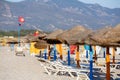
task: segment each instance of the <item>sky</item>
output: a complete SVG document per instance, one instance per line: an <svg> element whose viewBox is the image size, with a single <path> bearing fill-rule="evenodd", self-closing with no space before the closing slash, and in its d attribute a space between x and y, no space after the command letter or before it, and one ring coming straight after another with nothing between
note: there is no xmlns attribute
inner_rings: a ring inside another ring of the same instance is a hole
<svg viewBox="0 0 120 80"><path fill-rule="evenodd" d="M120 8L120 0L78 0L85 3L90 3L95 4L95 3L99 4L104 7L113 8Z"/></svg>
<svg viewBox="0 0 120 80"><path fill-rule="evenodd" d="M5 0L8 1L12 2L16 2L25 1L23 0Z"/></svg>
<svg viewBox="0 0 120 80"><path fill-rule="evenodd" d="M120 0L78 0L85 3L88 3L97 4L95 3L99 4L104 7L113 8L120 8ZM24 0L6 0L8 1L15 2L19 2Z"/></svg>

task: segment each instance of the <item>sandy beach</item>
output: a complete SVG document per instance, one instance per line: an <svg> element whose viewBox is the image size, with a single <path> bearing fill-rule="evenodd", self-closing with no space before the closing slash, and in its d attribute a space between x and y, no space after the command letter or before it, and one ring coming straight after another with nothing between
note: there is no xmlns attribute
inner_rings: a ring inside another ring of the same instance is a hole
<svg viewBox="0 0 120 80"><path fill-rule="evenodd" d="M26 54L25 58L24 56L18 56L14 55L14 51L9 51L11 50L7 47L0 47L0 80L74 80L75 78L68 77L64 76L58 76L50 75L46 74L44 69L45 68L41 67L40 63L36 58L36 57L31 56L27 54Z"/></svg>
<svg viewBox="0 0 120 80"><path fill-rule="evenodd" d="M28 52L30 51L25 52L26 56L16 56L13 50L12 52L9 47L0 47L0 80L76 80L76 77L74 78L67 76L62 76L56 75L58 76L52 75L48 75L47 72L46 74L44 69L40 64L40 63L37 59L37 57L30 56ZM97 72L95 72L94 74L93 72L94 78L94 80L105 80L105 74ZM100 75L104 75L104 76L102 79ZM119 71L116 71L119 75L120 73ZM119 76L118 79L115 80L120 80L120 78ZM119 59L118 55L117 58ZM95 77L96 76L98 77Z"/></svg>

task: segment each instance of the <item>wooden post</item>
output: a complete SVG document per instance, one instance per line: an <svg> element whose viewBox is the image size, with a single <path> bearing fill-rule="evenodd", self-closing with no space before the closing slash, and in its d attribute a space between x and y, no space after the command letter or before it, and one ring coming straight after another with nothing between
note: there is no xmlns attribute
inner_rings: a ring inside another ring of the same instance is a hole
<svg viewBox="0 0 120 80"><path fill-rule="evenodd" d="M97 59L96 48L96 46L94 46L94 58L96 64Z"/></svg>
<svg viewBox="0 0 120 80"><path fill-rule="evenodd" d="M106 50L106 80L110 80L110 60L109 51L109 47L107 47Z"/></svg>
<svg viewBox="0 0 120 80"><path fill-rule="evenodd" d="M77 67L78 68L80 68L80 64L79 61L80 63L79 52L79 45L77 45L76 57Z"/></svg>
<svg viewBox="0 0 120 80"><path fill-rule="evenodd" d="M60 59L63 60L62 51L62 44L59 44L59 48L60 54Z"/></svg>
<svg viewBox="0 0 120 80"><path fill-rule="evenodd" d="M51 59L50 54L50 44L48 47L48 60L50 60Z"/></svg>
<svg viewBox="0 0 120 80"><path fill-rule="evenodd" d="M112 56L113 54L113 64L115 64L115 48L113 46L112 50L113 50Z"/></svg>

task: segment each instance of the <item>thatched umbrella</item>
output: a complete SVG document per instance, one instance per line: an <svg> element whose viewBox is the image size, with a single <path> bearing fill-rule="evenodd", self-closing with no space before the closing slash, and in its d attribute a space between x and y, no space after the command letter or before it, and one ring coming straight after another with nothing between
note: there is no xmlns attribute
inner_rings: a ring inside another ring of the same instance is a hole
<svg viewBox="0 0 120 80"><path fill-rule="evenodd" d="M18 39L16 38L6 38L5 41L6 39L6 43L18 43Z"/></svg>
<svg viewBox="0 0 120 80"><path fill-rule="evenodd" d="M29 43L30 42L28 38L25 37L27 36L22 36L20 40L20 42L27 43Z"/></svg>
<svg viewBox="0 0 120 80"><path fill-rule="evenodd" d="M34 36L32 33L28 34L25 36L21 38L29 42L36 41L38 40L38 37Z"/></svg>
<svg viewBox="0 0 120 80"><path fill-rule="evenodd" d="M92 40L93 42L97 42L100 43L100 45L104 46L104 45L107 46L108 45L108 46L120 46L118 43L120 42L120 32L119 33L120 25L117 25L116 27L112 28L110 26L109 28L104 28L104 29L100 30L99 31L96 31L96 33L94 33L95 34L88 38L92 38L90 40ZM88 40L89 41L89 40ZM89 43L89 42L88 43Z"/></svg>
<svg viewBox="0 0 120 80"><path fill-rule="evenodd" d="M4 42L3 41L2 37L1 39L0 37L0 43Z"/></svg>
<svg viewBox="0 0 120 80"><path fill-rule="evenodd" d="M62 43L56 38L59 34L63 33L63 30L59 29L57 30L56 30L47 35L44 39L45 40L49 43L51 44L60 43Z"/></svg>
<svg viewBox="0 0 120 80"><path fill-rule="evenodd" d="M40 35L34 36L34 34L30 33L32 34L29 34L21 38L24 40L26 39L26 41L31 42L36 42L45 37L47 36L45 35L47 34L43 33L38 34Z"/></svg>
<svg viewBox="0 0 120 80"><path fill-rule="evenodd" d="M82 26L77 26L64 32L63 33L58 35L57 38L58 39L63 42L69 44L78 44L76 43L83 44L84 43L83 39L92 31Z"/></svg>
<svg viewBox="0 0 120 80"><path fill-rule="evenodd" d="M36 47L34 45L37 41L38 43L38 41L46 36L46 34L42 33L40 33L36 35L36 33L33 34L32 32L31 34L27 34L27 35L21 38L21 41L25 42L26 40L29 44L30 42L30 51L31 53L35 52L36 53L37 52L38 54L38 50L33 48Z"/></svg>
<svg viewBox="0 0 120 80"><path fill-rule="evenodd" d="M18 39L16 38L5 38L5 42L8 43L12 51L13 49L14 51L14 44L18 44Z"/></svg>
<svg viewBox="0 0 120 80"><path fill-rule="evenodd" d="M103 36L104 39L105 40L100 42L104 43L108 42L111 43L119 43L120 41L120 30L119 32L120 28L120 24L118 24L118 25L111 29Z"/></svg>
<svg viewBox="0 0 120 80"><path fill-rule="evenodd" d="M77 26L73 28L68 30L57 36L57 40L58 39L63 42L69 45L74 44L74 45L77 44L84 44L84 40L87 36L90 32L91 34L91 30L88 29L82 26ZM77 51L76 55L78 56L76 56L77 62L77 67L80 67L79 62L79 56L78 58L79 54L79 46L77 46ZM68 63L70 63L69 60ZM69 54L68 55L69 57Z"/></svg>
<svg viewBox="0 0 120 80"><path fill-rule="evenodd" d="M41 49L47 49L48 44L49 45L46 41L42 40L40 40L34 44L34 46L35 48L40 49L40 53L39 55L41 58L42 53L41 55ZM47 53L43 53L45 54L44 58L45 57L46 60L46 54Z"/></svg>
<svg viewBox="0 0 120 80"><path fill-rule="evenodd" d="M93 32L87 35L84 39L84 43L89 45L84 46L86 47L86 53L87 55L89 49L90 59L90 79L92 80L93 78L93 71L92 73L93 69L92 66L93 68L93 50L91 46L92 45L96 45L101 44L99 42L91 38L94 34L95 37L98 37L98 33L100 38L101 34L102 31L103 35L105 31L106 33L106 29L104 30L100 31L102 30L95 32ZM95 56L96 58L96 51L94 47ZM81 41L81 40L80 39L80 41ZM95 61L96 61L96 60L95 59Z"/></svg>
<svg viewBox="0 0 120 80"><path fill-rule="evenodd" d="M39 49L43 49L47 48L47 45L49 45L46 41L42 40L38 40L40 41L36 42L34 46L35 46L35 48Z"/></svg>
<svg viewBox="0 0 120 80"><path fill-rule="evenodd" d="M120 42L119 44L120 40L120 35L119 28L120 30L120 25L117 25L117 26L113 28L109 28L104 31L99 31L102 33L98 34L92 35L90 38L91 41L99 43L99 45L106 47L106 67L107 65L106 70L107 68L106 76L106 80L110 80L110 61L109 52L109 48L110 46L115 47L116 46L120 46ZM91 44L91 45L93 44L89 43L87 44Z"/></svg>
<svg viewBox="0 0 120 80"><path fill-rule="evenodd" d="M47 43L51 44L60 44L61 46L61 42L56 38L57 35L62 33L64 31L60 29L59 29L57 30L56 30L47 35L44 39L46 42L47 40ZM56 50L55 45L54 46L54 60L56 60ZM49 45L48 50L49 50L48 54L48 58L50 61L50 47ZM60 52L60 57L62 60L62 54L61 53L63 52Z"/></svg>

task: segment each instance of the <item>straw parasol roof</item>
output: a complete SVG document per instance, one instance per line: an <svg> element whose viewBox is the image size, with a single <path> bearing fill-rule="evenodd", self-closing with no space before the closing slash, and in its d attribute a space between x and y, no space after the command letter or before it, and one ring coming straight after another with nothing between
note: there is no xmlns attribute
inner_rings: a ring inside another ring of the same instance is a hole
<svg viewBox="0 0 120 80"><path fill-rule="evenodd" d="M56 36L64 32L62 31L64 30L59 29L57 30L56 30L47 35L44 39L45 40L49 43L51 44L58 43L62 43L55 37L58 37Z"/></svg>
<svg viewBox="0 0 120 80"><path fill-rule="evenodd" d="M84 27L79 25L80 26L76 26L71 29L70 29L66 31L61 34L58 35L57 38L58 39L62 42L69 44L75 44L79 43L80 44L84 44L84 41L83 41L86 36L92 31Z"/></svg>
<svg viewBox="0 0 120 80"><path fill-rule="evenodd" d="M112 27L105 28L95 32L93 36L92 34L89 38L88 43L86 39L86 43L91 44L93 44L92 42L96 42L94 44L97 44L104 46L120 46L119 42L120 44L120 35L119 28L120 30L120 25L115 26L117 27L111 28ZM90 42L91 39L91 43Z"/></svg>
<svg viewBox="0 0 120 80"><path fill-rule="evenodd" d="M94 31L88 35L85 39L85 43L87 44L94 45L100 45L101 44L100 41L102 36L103 38L103 34L104 36L107 32L108 31L112 28L110 27L107 27L103 28L99 30ZM102 40L103 40L103 39L102 38Z"/></svg>
<svg viewBox="0 0 120 80"><path fill-rule="evenodd" d="M112 29L112 27L106 27L102 29L96 31L91 34L91 38L95 40L95 41L102 42L100 41L104 39L100 39L105 35L106 35L108 31Z"/></svg>
<svg viewBox="0 0 120 80"><path fill-rule="evenodd" d="M5 38L6 43L18 43L18 39L16 38Z"/></svg>
<svg viewBox="0 0 120 80"><path fill-rule="evenodd" d="M0 43L2 43L4 39L2 38L0 38Z"/></svg>
<svg viewBox="0 0 120 80"><path fill-rule="evenodd" d="M31 42L37 41L36 42L40 40L38 39L41 39L45 37L47 35L44 33L40 33L39 35L35 36L33 35L35 34L29 34L23 37L22 39L25 41L26 38L26 41Z"/></svg>
<svg viewBox="0 0 120 80"><path fill-rule="evenodd" d="M47 45L49 45L46 41L42 40L38 40L40 41L36 42L34 46L36 47L34 48L43 49L47 48Z"/></svg>
<svg viewBox="0 0 120 80"><path fill-rule="evenodd" d="M56 30L47 35L44 39L56 39L56 36L59 34L63 33L63 30L59 29L57 30Z"/></svg>
<svg viewBox="0 0 120 80"><path fill-rule="evenodd" d="M31 34L28 34L25 36L21 38L29 42L36 41L38 41L38 36L34 36L31 32Z"/></svg>
<svg viewBox="0 0 120 80"><path fill-rule="evenodd" d="M107 32L107 34L102 37L105 38L107 42L120 42L120 30L119 32L120 28L120 24L119 24Z"/></svg>
<svg viewBox="0 0 120 80"><path fill-rule="evenodd" d="M24 37L20 37L20 42L29 43L29 39Z"/></svg>

